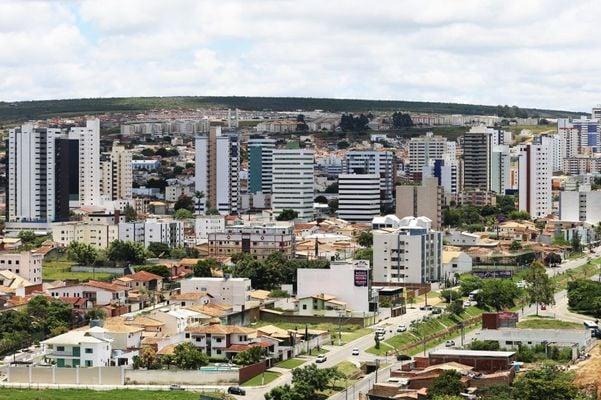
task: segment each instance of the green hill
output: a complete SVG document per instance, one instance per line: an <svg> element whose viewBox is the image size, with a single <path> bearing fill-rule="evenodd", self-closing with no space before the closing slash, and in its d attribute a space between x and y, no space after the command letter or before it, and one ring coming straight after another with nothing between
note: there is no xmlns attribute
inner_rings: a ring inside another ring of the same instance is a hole
<svg viewBox="0 0 601 400"><path fill-rule="evenodd" d="M54 100L14 102L0 102L0 123L6 123L45 118L59 115L68 116L109 112L122 112L143 111L155 109L200 108L213 107L265 111L321 110L334 112L401 111L449 114L495 115L497 110L496 106L451 103L406 101L316 98L286 97L232 97L190 96L188 97L141 97L119 98L97 98ZM529 116L554 117L582 116L582 113L557 110L533 109L525 109Z"/></svg>

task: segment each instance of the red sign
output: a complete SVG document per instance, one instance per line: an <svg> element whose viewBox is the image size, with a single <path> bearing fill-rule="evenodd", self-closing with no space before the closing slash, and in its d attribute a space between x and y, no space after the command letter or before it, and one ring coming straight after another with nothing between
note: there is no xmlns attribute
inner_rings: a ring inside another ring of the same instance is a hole
<svg viewBox="0 0 601 400"><path fill-rule="evenodd" d="M354 286L359 287L367 287L368 285L368 281L369 271L367 270L355 270L354 273Z"/></svg>

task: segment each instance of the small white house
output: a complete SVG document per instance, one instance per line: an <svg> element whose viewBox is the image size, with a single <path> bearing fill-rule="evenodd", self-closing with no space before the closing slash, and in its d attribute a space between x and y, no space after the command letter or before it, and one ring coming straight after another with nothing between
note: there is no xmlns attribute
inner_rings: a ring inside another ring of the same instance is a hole
<svg viewBox="0 0 601 400"><path fill-rule="evenodd" d="M59 368L66 367L93 367L108 366L110 363L112 348L112 339L108 338L105 329L100 327L94 327L84 331L72 331L46 340L41 342L42 347L45 357L54 361Z"/></svg>
<svg viewBox="0 0 601 400"><path fill-rule="evenodd" d="M442 260L443 277L446 279L451 279L457 274L468 273L472 271L472 259L469 255L464 252L460 251L451 251L443 249Z"/></svg>

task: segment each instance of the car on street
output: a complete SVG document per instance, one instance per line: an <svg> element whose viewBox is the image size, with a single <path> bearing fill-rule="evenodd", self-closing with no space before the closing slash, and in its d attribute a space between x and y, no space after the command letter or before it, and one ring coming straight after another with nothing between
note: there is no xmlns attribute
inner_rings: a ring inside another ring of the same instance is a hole
<svg viewBox="0 0 601 400"><path fill-rule="evenodd" d="M396 357L397 361L407 361L412 359L412 357L407 355L402 354L398 354Z"/></svg>
<svg viewBox="0 0 601 400"><path fill-rule="evenodd" d="M420 305L420 310L422 310L431 311L433 307L434 306L428 305L422 305L421 307Z"/></svg>
<svg viewBox="0 0 601 400"><path fill-rule="evenodd" d="M231 394L245 396L246 392L245 389L242 388L237 386L232 386L227 389L228 394Z"/></svg>
<svg viewBox="0 0 601 400"><path fill-rule="evenodd" d="M452 340L447 340L445 344L445 347L451 347L455 346L455 342Z"/></svg>
<svg viewBox="0 0 601 400"><path fill-rule="evenodd" d="M434 307L433 309L432 307L432 314L442 314L442 309L438 307Z"/></svg>
<svg viewBox="0 0 601 400"><path fill-rule="evenodd" d="M354 348L352 351L352 355L354 356L358 356L359 354L359 350L358 348Z"/></svg>
<svg viewBox="0 0 601 400"><path fill-rule="evenodd" d="M407 329L405 325L402 324L397 327L396 332L405 332Z"/></svg>
<svg viewBox="0 0 601 400"><path fill-rule="evenodd" d="M169 387L170 390L177 391L184 391L185 389L185 388L179 385L175 384L171 384Z"/></svg>
<svg viewBox="0 0 601 400"><path fill-rule="evenodd" d="M315 361L317 363L322 363L326 361L327 361L327 357L325 355L321 354L322 355L318 355Z"/></svg>

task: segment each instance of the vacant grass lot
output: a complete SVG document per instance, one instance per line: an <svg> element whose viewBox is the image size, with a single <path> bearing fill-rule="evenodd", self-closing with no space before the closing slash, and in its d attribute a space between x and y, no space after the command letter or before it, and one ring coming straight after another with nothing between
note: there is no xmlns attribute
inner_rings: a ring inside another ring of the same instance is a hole
<svg viewBox="0 0 601 400"><path fill-rule="evenodd" d="M578 323L565 321L554 319L547 317L537 317L533 316L518 322L517 326L518 328L537 329L582 329L582 324Z"/></svg>
<svg viewBox="0 0 601 400"><path fill-rule="evenodd" d="M281 362L275 365L277 367L291 369L298 367L309 360L294 358L293 358Z"/></svg>
<svg viewBox="0 0 601 400"><path fill-rule="evenodd" d="M347 325L341 325L341 334L342 344L345 344L373 332L370 328L360 328L359 326L346 324ZM283 321L267 322L260 321L250 327L257 328L267 325L273 325L285 330L297 330L299 334L303 334L305 329L305 324L293 323ZM321 330L326 330L330 332L332 340L331 344L338 345L338 325L331 323L321 323L319 324L307 324L308 329Z"/></svg>
<svg viewBox="0 0 601 400"><path fill-rule="evenodd" d="M125 400L138 400L142 399L149 400L197 400L199 396L199 392L177 391L157 391L135 390L120 390L98 391L79 389L66 389L62 390L50 389L44 390L0 388L0 400L78 400L82 399L91 400L110 400L114 399ZM220 393L207 393L204 394L224 399L230 399L233 397Z"/></svg>
<svg viewBox="0 0 601 400"><path fill-rule="evenodd" d="M45 260L43 263L43 280L48 281L72 279L78 279L81 281L86 281L91 279L100 280L107 280L111 278L111 274L98 272L94 273L90 272L71 272L70 269L74 264L74 262L65 260Z"/></svg>
<svg viewBox="0 0 601 400"><path fill-rule="evenodd" d="M254 377L241 385L241 386L245 387L260 386L264 384L266 385L279 377L280 375L279 373L270 371L265 371L264 376L264 382L263 379L263 374L260 374Z"/></svg>

